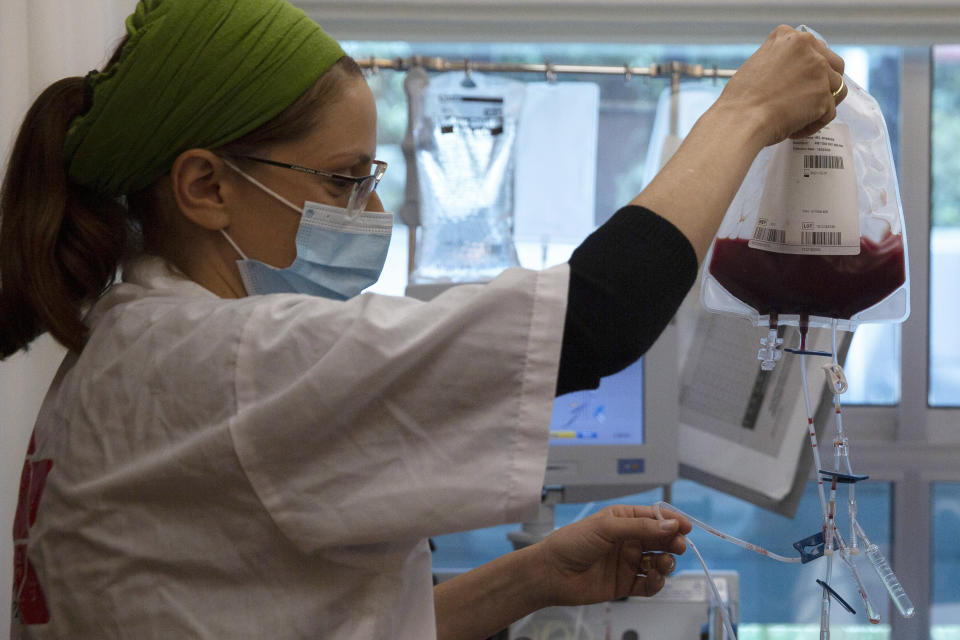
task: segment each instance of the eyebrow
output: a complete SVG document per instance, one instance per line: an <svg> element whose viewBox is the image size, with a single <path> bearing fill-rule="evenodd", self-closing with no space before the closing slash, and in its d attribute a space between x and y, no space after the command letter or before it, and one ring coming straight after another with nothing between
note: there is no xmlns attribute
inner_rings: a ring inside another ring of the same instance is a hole
<svg viewBox="0 0 960 640"><path fill-rule="evenodd" d="M342 161L350 161L350 167L362 164L370 164L373 159L365 153L345 152L328 158L326 164L335 164L340 165Z"/></svg>

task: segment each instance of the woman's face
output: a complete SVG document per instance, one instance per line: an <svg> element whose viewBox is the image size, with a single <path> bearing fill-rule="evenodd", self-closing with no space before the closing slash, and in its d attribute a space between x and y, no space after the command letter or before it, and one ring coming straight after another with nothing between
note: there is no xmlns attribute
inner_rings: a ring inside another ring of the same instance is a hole
<svg viewBox="0 0 960 640"><path fill-rule="evenodd" d="M258 155L267 159L340 174L359 177L371 175L371 165L376 149L376 108L373 95L364 79L352 76L344 79L344 87L338 99L324 106L316 127L303 137L295 141L273 146ZM296 257L295 239L300 219L299 213L237 174L237 189L241 199L231 216L231 224L227 231L248 257L281 268L289 266ZM256 163L247 163L243 170L298 207L307 201L345 207L342 189L328 179L289 169ZM367 202L366 210L384 211L375 192Z"/></svg>

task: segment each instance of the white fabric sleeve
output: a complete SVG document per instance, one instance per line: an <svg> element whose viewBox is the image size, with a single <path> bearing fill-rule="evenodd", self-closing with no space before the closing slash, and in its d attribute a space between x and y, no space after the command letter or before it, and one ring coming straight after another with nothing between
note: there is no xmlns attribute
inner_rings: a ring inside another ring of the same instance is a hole
<svg viewBox="0 0 960 640"><path fill-rule="evenodd" d="M543 482L570 272L566 264L541 272L511 269L489 284L454 287L428 302L366 294L343 303L298 296L265 296L246 324L239 348L236 375L237 414L230 426L239 459L258 496L282 531L306 553L328 546L422 537L522 520L537 506Z"/></svg>

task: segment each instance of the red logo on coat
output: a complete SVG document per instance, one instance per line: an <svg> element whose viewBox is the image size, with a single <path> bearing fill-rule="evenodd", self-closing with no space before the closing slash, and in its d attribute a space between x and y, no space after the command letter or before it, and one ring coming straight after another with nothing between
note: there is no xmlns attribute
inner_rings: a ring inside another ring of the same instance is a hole
<svg viewBox="0 0 960 640"><path fill-rule="evenodd" d="M35 443L32 437L21 477L18 505L13 528L14 554L13 596L15 613L24 625L44 624L49 622L50 616L45 597L35 569L27 557L27 542L30 530L36 519L39 504L48 475L53 465L53 460L35 460Z"/></svg>

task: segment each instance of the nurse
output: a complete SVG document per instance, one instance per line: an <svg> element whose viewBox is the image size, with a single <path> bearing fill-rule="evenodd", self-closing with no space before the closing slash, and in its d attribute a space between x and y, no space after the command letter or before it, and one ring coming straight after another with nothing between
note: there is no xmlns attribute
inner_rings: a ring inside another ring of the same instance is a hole
<svg viewBox="0 0 960 640"><path fill-rule="evenodd" d="M553 397L588 387L637 359L657 337L690 287L721 217L759 149L793 135L810 134L831 120L843 95L841 60L811 36L780 26L745 64L654 183L586 240L566 264L541 272L509 270L488 285L455 287L430 302L358 293L378 277L392 223L374 191L387 166L376 160L375 103L358 67L325 32L284 0L142 0L127 21L128 36L103 70L57 82L40 95L24 121L6 173L0 205L0 357L8 357L47 330L70 350L46 397L28 448L14 530L14 638L483 638L540 607L657 593L691 525L681 517L658 522L647 507L613 507L554 533L545 540L433 589L427 536L522 520L540 500Z"/></svg>

